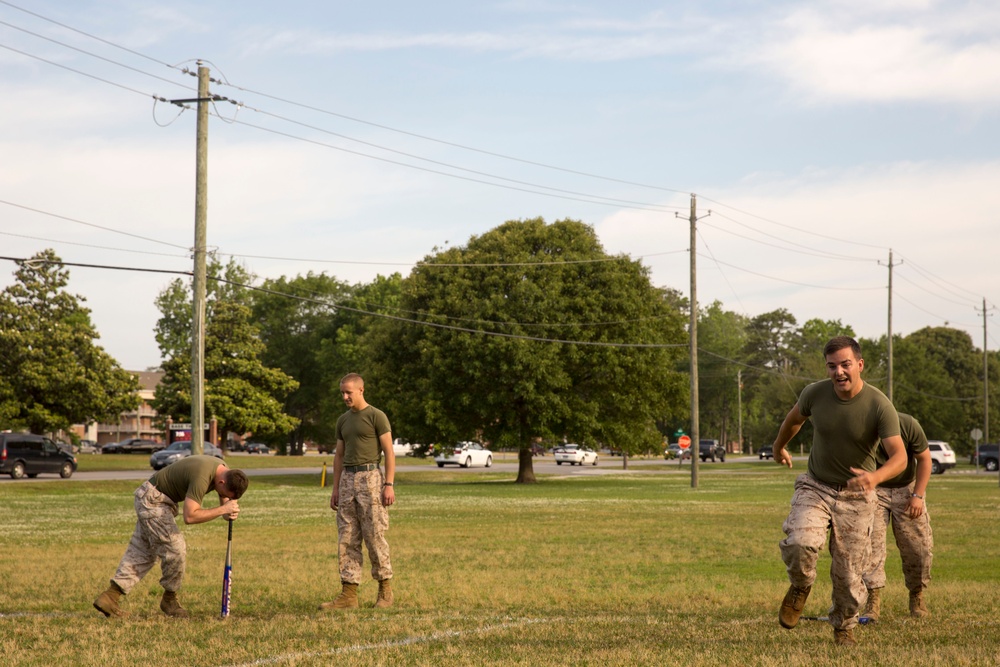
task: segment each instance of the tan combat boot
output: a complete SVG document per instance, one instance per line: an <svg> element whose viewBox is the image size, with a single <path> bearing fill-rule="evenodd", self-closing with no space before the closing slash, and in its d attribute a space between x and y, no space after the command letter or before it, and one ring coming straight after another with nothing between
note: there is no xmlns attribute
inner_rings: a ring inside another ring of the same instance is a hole
<svg viewBox="0 0 1000 667"><path fill-rule="evenodd" d="M802 588L792 585L788 590L782 602L779 612L779 622L781 626L787 629L793 628L797 625L807 599L811 591L811 586Z"/></svg>
<svg viewBox="0 0 1000 667"><path fill-rule="evenodd" d="M342 581L342 591L336 599L330 602L324 602L319 605L320 610L359 608L357 590L359 585Z"/></svg>
<svg viewBox="0 0 1000 667"><path fill-rule="evenodd" d="M118 604L120 597L125 592L113 581L111 580L109 588L98 596L94 601L93 606L107 617L124 617L128 615L121 609Z"/></svg>
<svg viewBox="0 0 1000 667"><path fill-rule="evenodd" d="M379 591L375 605L375 608L386 608L391 607L394 601L394 598L391 586L391 579L379 580Z"/></svg>
<svg viewBox="0 0 1000 667"><path fill-rule="evenodd" d="M853 634L853 629L834 629L834 641L836 645L855 647L857 643Z"/></svg>
<svg viewBox="0 0 1000 667"><path fill-rule="evenodd" d="M164 591L160 604L160 608L167 616L178 618L188 618L189 614L180 604L175 591Z"/></svg>
<svg viewBox="0 0 1000 667"><path fill-rule="evenodd" d="M880 594L881 588L868 589L868 598L862 616L868 617L868 623L877 623L880 617L881 603Z"/></svg>
<svg viewBox="0 0 1000 667"><path fill-rule="evenodd" d="M930 615L922 596L923 589L918 589L920 590L910 592L909 601L910 616L914 618L922 618Z"/></svg>

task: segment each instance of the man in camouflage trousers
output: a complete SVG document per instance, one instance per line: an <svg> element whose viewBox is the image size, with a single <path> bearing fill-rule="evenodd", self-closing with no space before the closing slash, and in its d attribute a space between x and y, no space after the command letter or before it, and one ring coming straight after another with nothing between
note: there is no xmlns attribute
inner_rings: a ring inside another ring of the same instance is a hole
<svg viewBox="0 0 1000 667"><path fill-rule="evenodd" d="M929 614L922 594L931 578L933 540L929 517L925 503L926 491L932 468L932 462L926 436L919 422L909 415L900 413L899 418L902 438L906 447L907 465L903 473L880 484L876 490L878 502L871 538L871 558L863 578L869 596L864 613L873 623L879 620L881 608L881 590L886 584L885 572L887 527L891 521L896 544L900 553L905 585L909 592L910 617L919 618ZM887 458L884 449L880 446L877 455L877 464L881 465Z"/></svg>
<svg viewBox="0 0 1000 667"><path fill-rule="evenodd" d="M783 421L773 446L774 462L792 468L792 457L785 447L811 417L814 435L806 472L797 478L790 511L783 527L787 537L778 544L791 583L779 610L779 625L789 629L796 626L814 582L819 553L828 537L831 557L832 605L828 615L836 644L851 646L856 644L853 633L866 592L862 577L867 563L875 505L875 487L901 472L907 462L896 411L886 396L860 379L864 364L859 344L853 339L842 335L831 339L824 348L828 379L808 385ZM882 468L876 470L875 453L880 438L888 457Z"/></svg>
<svg viewBox="0 0 1000 667"><path fill-rule="evenodd" d="M177 595L182 583L186 562L186 543L174 519L179 514L178 504L183 503L183 517L186 524L203 523L222 516L232 521L239 517L239 501L250 482L242 470L232 470L214 456L196 455L186 457L158 471L134 492L134 503L137 519L132 537L109 587L94 601L93 606L107 617L126 617L119 605L120 596L128 594L159 560L161 567L160 583L164 590L160 605L161 611L171 617L187 617L188 613L179 603ZM219 494L220 506L212 508L202 507L203 496L213 490Z"/></svg>
<svg viewBox="0 0 1000 667"><path fill-rule="evenodd" d="M367 545L373 578L379 582L379 590L375 604L377 608L391 607L394 600L391 584L393 574L388 544L385 537L389 525L387 508L395 502L394 485L395 458L389 421L384 413L368 403L364 397L364 382L360 375L352 373L345 376L340 383L341 396L349 409L337 421L332 495L330 505L337 514L339 571L342 591L336 599L319 605L320 610L358 608L357 590L362 578L362 541ZM385 455L385 476L379 468L379 459Z"/></svg>

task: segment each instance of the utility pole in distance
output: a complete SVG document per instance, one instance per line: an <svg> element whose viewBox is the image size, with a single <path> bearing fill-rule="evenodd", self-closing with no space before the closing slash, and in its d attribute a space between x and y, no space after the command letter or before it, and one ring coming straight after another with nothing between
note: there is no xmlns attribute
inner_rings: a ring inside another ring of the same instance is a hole
<svg viewBox="0 0 1000 667"><path fill-rule="evenodd" d="M983 325L983 347L984 399L984 415L983 440L986 444L990 442L989 427L989 373L988 354L987 317L990 313L988 307L984 296L982 305ZM1000 466L998 466L998 484L1000 484ZM977 459L977 471L978 469L978 457Z"/></svg>
<svg viewBox="0 0 1000 667"><path fill-rule="evenodd" d="M887 390L886 394L891 403L893 399L893 342L892 319L893 271L893 267L903 263L902 261L894 265L892 249L890 247L888 262L888 313L887 336Z"/></svg>
<svg viewBox="0 0 1000 667"><path fill-rule="evenodd" d="M698 304L697 297L697 273L696 268L697 230L696 195L692 193L690 199L690 213L689 217L690 231L690 321L689 327L690 343L691 449L691 467L692 473L691 488L698 488L699 460L700 448L698 354L697 337ZM711 214L710 210L707 215Z"/></svg>

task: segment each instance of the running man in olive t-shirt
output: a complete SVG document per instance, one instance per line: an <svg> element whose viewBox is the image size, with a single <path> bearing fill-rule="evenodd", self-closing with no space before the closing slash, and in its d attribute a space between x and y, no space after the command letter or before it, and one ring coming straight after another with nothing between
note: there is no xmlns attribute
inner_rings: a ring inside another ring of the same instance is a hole
<svg viewBox="0 0 1000 667"><path fill-rule="evenodd" d="M340 381L340 391L348 411L337 420L333 483L330 505L336 512L338 531L338 555L341 592L336 599L319 605L320 610L358 608L357 590L362 578L362 541L368 548L372 577L380 583L375 607L390 607L394 600L391 585L392 571L389 548L385 535L389 526L388 507L395 502L394 486L395 458L389 421L384 413L368 403L364 397L364 381L360 375L351 372ZM380 455L385 456L385 474L379 469Z"/></svg>
<svg viewBox="0 0 1000 667"><path fill-rule="evenodd" d="M793 459L785 447L809 418L814 432L806 473L797 477L790 512L782 527L787 537L778 545L791 583L779 610L779 623L786 628L796 627L816 576L816 561L828 536L831 557L832 601L829 617L837 644L854 645L853 628L857 625L858 611L867 599L863 578L876 502L875 487L901 472L907 463L896 411L884 393L862 381L863 360L859 343L847 336L832 338L823 349L829 379L808 385L782 423L773 446L774 461L791 468ZM885 464L876 470L875 451L880 439L888 455Z"/></svg>
<svg viewBox="0 0 1000 667"><path fill-rule="evenodd" d="M891 520L896 544L901 558L905 585L909 592L910 617L919 618L929 614L923 596L923 591L929 583L932 560L933 539L929 516L925 506L926 491L932 468L928 440L919 422L910 415L899 413L900 428L907 455L907 465L903 473L880 484L876 491L878 502L873 524L870 561L863 578L869 595L864 614L872 621L879 621L881 606L881 590L886 584L885 568L887 528ZM888 455L880 445L877 452L877 464L882 466Z"/></svg>
<svg viewBox="0 0 1000 667"><path fill-rule="evenodd" d="M203 523L222 516L231 521L237 518L240 510L238 500L246 491L249 481L244 471L230 469L216 457L192 454L160 470L134 492L134 506L137 516L135 530L108 589L94 601L93 606L107 617L122 617L126 615L119 607L120 596L128 594L159 560L161 567L160 585L165 589L159 606L167 616L188 617L188 612L178 603L177 594L182 584L186 558L186 542L175 521L179 505L183 504L183 517L186 524ZM219 494L220 506L212 508L202 507L203 496L213 490Z"/></svg>

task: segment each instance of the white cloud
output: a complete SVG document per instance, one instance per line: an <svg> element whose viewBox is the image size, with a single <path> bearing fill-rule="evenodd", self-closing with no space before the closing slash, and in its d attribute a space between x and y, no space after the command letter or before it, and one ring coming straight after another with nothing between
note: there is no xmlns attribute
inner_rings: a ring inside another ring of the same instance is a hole
<svg viewBox="0 0 1000 667"><path fill-rule="evenodd" d="M978 11L974 6L957 13L922 2L890 2L857 11L854 2L835 2L823 8L795 11L764 33L765 39L743 47L742 63L756 67L763 67L789 82L795 90L812 101L874 102L919 101L944 104L967 103L993 105L1000 101L1000 42L995 37L1000 15L993 9Z"/></svg>
<svg viewBox="0 0 1000 667"><path fill-rule="evenodd" d="M751 182L711 196L723 205L699 198L698 215L713 214L699 221L698 291L700 305L719 299L727 309L753 316L782 307L789 309L802 322L810 318L839 319L865 337L883 336L887 323L887 264L889 248L894 251L895 278L894 332L905 334L922 327L948 324L967 330L981 341L981 326L973 309L1000 284L1000 268L995 261L995 210L1000 207L1000 192L993 186L1000 178L1000 161L975 164L907 163L804 174L793 178L756 178ZM654 282L689 293L688 223L685 219L665 220L663 214L624 210L595 225L608 251L647 257L642 261L653 269Z"/></svg>

